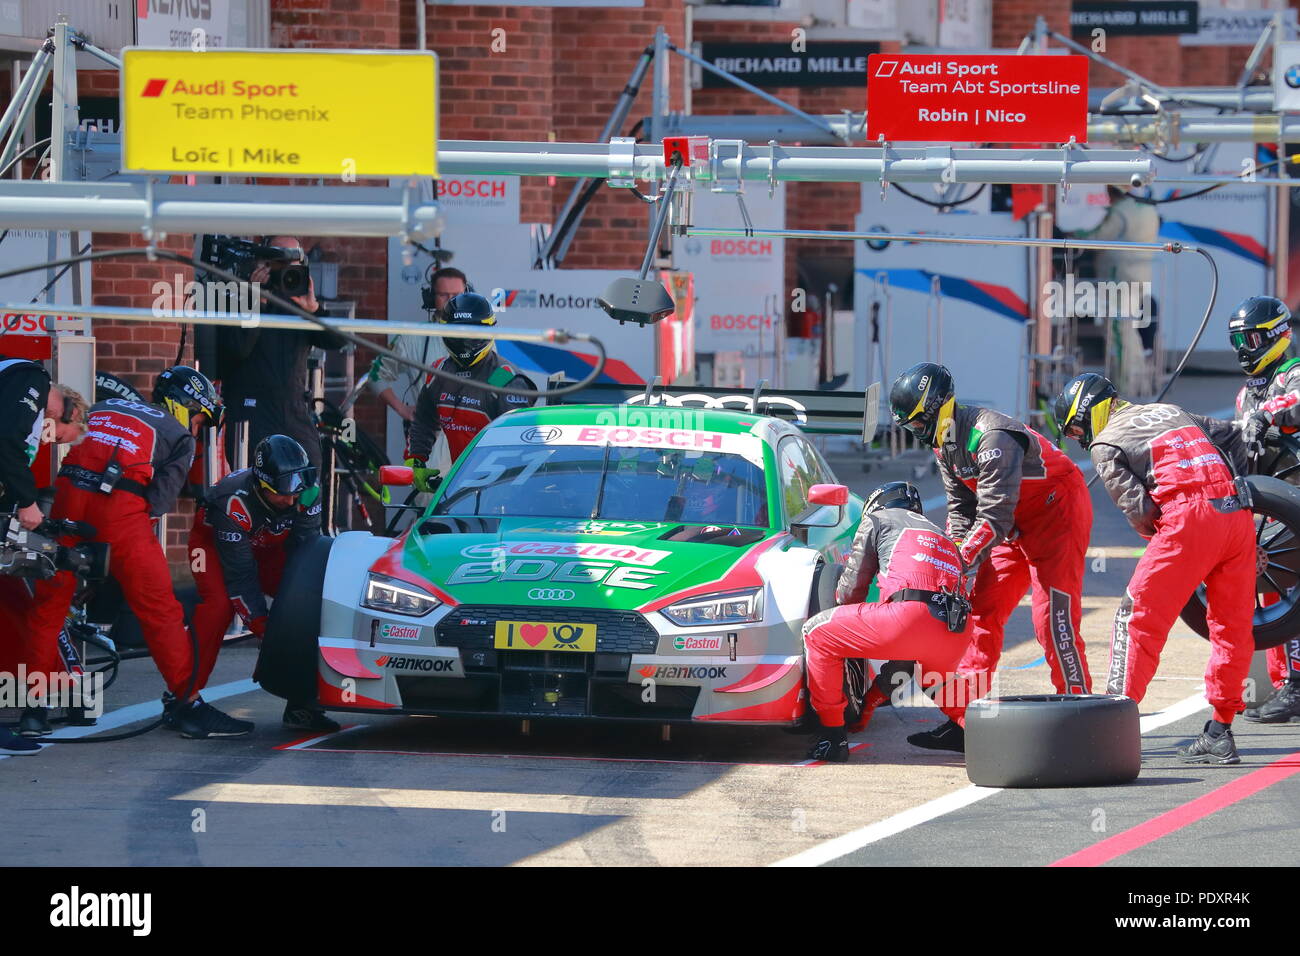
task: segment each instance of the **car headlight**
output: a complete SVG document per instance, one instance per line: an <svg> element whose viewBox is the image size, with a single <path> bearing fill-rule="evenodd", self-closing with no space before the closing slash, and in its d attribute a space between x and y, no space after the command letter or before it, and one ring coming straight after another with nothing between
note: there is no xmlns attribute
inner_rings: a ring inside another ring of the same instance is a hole
<svg viewBox="0 0 1300 956"><path fill-rule="evenodd" d="M761 588L712 594L690 598L663 609L661 613L680 626L702 626L759 622L762 618Z"/></svg>
<svg viewBox="0 0 1300 956"><path fill-rule="evenodd" d="M415 585L382 574L371 572L368 577L362 606L370 609L410 616L424 616L442 603L423 589Z"/></svg>

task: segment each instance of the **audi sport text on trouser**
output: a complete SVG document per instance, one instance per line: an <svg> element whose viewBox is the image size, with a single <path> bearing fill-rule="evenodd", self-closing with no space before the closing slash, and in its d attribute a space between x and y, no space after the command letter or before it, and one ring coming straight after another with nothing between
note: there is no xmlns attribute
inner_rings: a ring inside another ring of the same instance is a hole
<svg viewBox="0 0 1300 956"><path fill-rule="evenodd" d="M1254 412L1261 409L1270 413L1276 426L1284 433L1293 434L1300 431L1300 358L1290 358L1280 364L1273 374L1249 378L1239 393L1236 401L1237 421L1243 421ZM1270 680L1276 688L1288 680L1300 681L1300 636L1272 648L1265 652ZM1285 480L1293 484L1300 484L1300 470L1292 472ZM1271 473L1272 465L1261 461L1260 473ZM1274 596L1263 596L1262 601L1266 606L1278 599Z"/></svg>
<svg viewBox="0 0 1300 956"><path fill-rule="evenodd" d="M151 519L172 510L194 457L194 438L171 415L154 405L113 398L91 407L86 438L69 452L58 474L52 517L86 522L97 528L94 540L110 543L110 572L120 585L127 604L140 622L145 642L171 693L184 695L192 670L192 649L181 606L173 593L170 569L163 549L155 536ZM73 574L61 573L36 585L36 599L30 622L29 671L53 672L58 669L58 636L77 585ZM111 464L122 467L121 477L109 494L99 491Z"/></svg>
<svg viewBox="0 0 1300 956"><path fill-rule="evenodd" d="M250 468L227 475L208 494L206 504L197 511L188 542L189 554L205 558L195 562L194 576L202 602L194 609L193 626L199 645L199 670L195 690L203 690L214 666L224 638L236 612L255 634L262 636L268 614L266 595L276 595L290 548L303 541L320 535L321 506L318 500L309 509L297 504L281 512L267 506L255 489L256 480Z"/></svg>
<svg viewBox="0 0 1300 956"><path fill-rule="evenodd" d="M841 606L820 612L804 624L808 684L813 705L824 727L843 726L846 702L843 693L844 659L915 660L920 664L925 689L953 681L955 668L967 647L969 632L949 632L943 607L932 599L942 591L959 589L961 568L956 545L925 517L901 508L886 508L864 515L855 536L851 556L837 585L836 600ZM963 724L966 701L954 699L946 690L939 693L937 703L952 720ZM861 604L878 572L880 604Z"/></svg>
<svg viewBox="0 0 1300 956"><path fill-rule="evenodd" d="M1243 707L1242 690L1254 648L1252 629L1256 578L1255 528L1250 512L1242 510L1232 472L1212 442L1211 436L1231 445L1232 426L1193 416L1172 405L1123 405L1112 412L1104 429L1093 440L1089 451L1108 492L1139 534L1151 538L1115 615L1107 691L1141 701L1156 670L1171 625L1202 580L1207 587L1207 616L1211 653L1206 672L1206 693L1217 721L1228 725Z"/></svg>
<svg viewBox="0 0 1300 956"><path fill-rule="evenodd" d="M961 555L967 569L978 568L972 594L972 642L959 668L970 676L971 686L986 685L1001 656L1005 623L1026 592L1031 590L1034 632L1049 666L1052 683L1058 693L1089 693L1092 686L1080 627L1083 574L1092 521L1092 508L1086 484L1077 466L1059 449L1034 430L998 412L976 406L957 405L949 437L936 452L948 497L948 533L961 543Z"/></svg>

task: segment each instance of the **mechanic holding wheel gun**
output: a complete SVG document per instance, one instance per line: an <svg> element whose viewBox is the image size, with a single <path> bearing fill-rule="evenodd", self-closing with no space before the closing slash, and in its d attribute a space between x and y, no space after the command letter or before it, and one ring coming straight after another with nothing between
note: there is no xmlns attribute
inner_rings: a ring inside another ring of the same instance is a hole
<svg viewBox="0 0 1300 956"><path fill-rule="evenodd" d="M889 482L868 497L852 546L849 560L838 581L835 598L838 606L816 614L803 625L811 702L823 726L808 755L810 759L845 763L849 754L844 723L844 660L851 658L918 661L922 670L922 686L938 690L940 707L956 726L963 726L966 701L950 699L956 667L969 646L969 604L961 593L962 569L957 545L924 516L919 491L908 482ZM871 685L855 730L865 727L874 709L888 697L881 689ZM880 603L864 603L872 581L879 574Z"/></svg>
<svg viewBox="0 0 1300 956"><path fill-rule="evenodd" d="M276 595L286 562L294 549L321 535L321 507L317 472L302 445L287 435L270 435L254 448L251 467L226 476L211 489L198 511L187 543L201 600L193 615L193 626L199 646L199 665L195 691L201 691L208 681L226 633L237 612L251 632L260 639L264 636L268 617L266 595ZM287 703L282 720L287 727L336 732L340 726L311 704Z"/></svg>
<svg viewBox="0 0 1300 956"><path fill-rule="evenodd" d="M1242 691L1254 648L1253 621L1256 581L1255 527L1249 507L1249 489L1235 474L1245 462L1236 426L1197 416L1169 404L1134 405L1122 401L1110 380L1089 372L1071 380L1055 401L1054 415L1063 435L1078 440L1090 453L1099 476L1118 507L1139 534L1150 539L1117 610L1112 631L1108 692L1141 701L1158 665L1159 657L1174 621L1201 581L1206 584L1211 653L1206 672L1206 695L1215 712L1197 739L1178 754L1185 763L1240 763L1230 727L1243 706ZM1226 459L1216 440L1233 460Z"/></svg>
<svg viewBox="0 0 1300 956"><path fill-rule="evenodd" d="M144 640L169 689L163 696L166 720L186 737L237 736L250 732L252 724L229 717L189 691L194 667L193 645L185 625L183 609L174 594L166 553L154 532L153 519L172 511L192 465L196 434L203 428L220 427L223 410L213 384L200 372L184 365L163 370L156 381L151 404L115 397L91 406L86 439L69 453L58 473L52 517L87 522L98 530L93 540L111 545L110 571L142 628ZM75 592L73 575L61 574L37 584L35 606L30 618L30 670L52 671L58 658L57 638ZM45 716L35 731L50 733Z"/></svg>
<svg viewBox="0 0 1300 956"><path fill-rule="evenodd" d="M1291 314L1283 302L1274 297L1254 296L1240 303L1229 318L1229 341L1248 380L1237 396L1236 411L1248 453L1254 460L1253 472L1270 475L1278 468L1280 455L1264 448L1263 438L1272 426L1286 433L1300 432L1300 358L1293 356ZM1300 636L1265 652L1274 693L1259 706L1248 708L1243 715L1249 721L1265 723L1284 723L1300 717ZM1300 469L1286 478L1293 484L1300 484ZM1264 605L1277 598L1263 598Z"/></svg>
<svg viewBox="0 0 1300 956"><path fill-rule="evenodd" d="M446 433L452 463L487 424L511 409L532 405L532 398L483 389L482 384L511 389L536 389L531 380L517 373L500 359L490 338L448 337L441 339L449 355L436 361L432 367L463 379L455 385L435 377L420 391L409 439L409 456L405 463L416 471L416 491L431 492L439 472L425 467L439 431ZM435 321L450 324L489 326L497 324L490 301L478 293L467 292L452 297L435 317Z"/></svg>
<svg viewBox="0 0 1300 956"><path fill-rule="evenodd" d="M13 514L21 528L34 531L45 518L36 502L37 485L31 468L40 444L67 444L77 442L86 431L87 403L80 394L65 385L53 384L43 364L29 360L0 358L0 513ZM0 639L5 643L3 661L5 669L17 670L17 655L21 654L21 636L27 631L31 597L27 584L16 577L0 576ZM0 754L25 755L39 752L40 746L16 735L7 728L0 728Z"/></svg>
<svg viewBox="0 0 1300 956"><path fill-rule="evenodd" d="M986 692L1001 655L1005 623L1032 585L1032 615L1035 635L1044 652L1056 693L1086 694L1091 684L1080 627L1082 582L1092 520L1091 500L1080 470L1061 450L1033 429L992 409L956 404L953 378L946 367L922 362L901 374L892 384L889 400L895 422L934 449L947 495L947 533L957 541L968 579L972 578L972 643L959 668L969 681L968 700ZM964 752L964 728L952 720L933 731L909 736L909 743L923 748Z"/></svg>

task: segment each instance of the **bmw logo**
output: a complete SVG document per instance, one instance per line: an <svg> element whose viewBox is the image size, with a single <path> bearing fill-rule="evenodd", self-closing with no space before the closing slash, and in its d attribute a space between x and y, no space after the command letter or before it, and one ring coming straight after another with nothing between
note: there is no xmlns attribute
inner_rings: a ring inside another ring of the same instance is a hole
<svg viewBox="0 0 1300 956"><path fill-rule="evenodd" d="M1287 86L1294 89L1300 87L1300 64L1293 64L1288 67L1283 75Z"/></svg>
<svg viewBox="0 0 1300 956"><path fill-rule="evenodd" d="M557 440L562 434L561 428L552 426L553 427L534 427L526 429L520 436L523 442L533 444L546 444Z"/></svg>
<svg viewBox="0 0 1300 956"><path fill-rule="evenodd" d="M890 245L890 240L878 240L866 239L864 241L868 248L876 252L883 251ZM869 231L883 233L888 232L888 229L882 225L871 226Z"/></svg>

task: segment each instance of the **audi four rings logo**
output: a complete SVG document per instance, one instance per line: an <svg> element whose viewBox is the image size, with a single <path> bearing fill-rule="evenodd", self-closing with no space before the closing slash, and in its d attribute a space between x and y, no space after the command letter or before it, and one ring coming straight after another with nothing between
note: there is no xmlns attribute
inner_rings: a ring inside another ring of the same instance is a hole
<svg viewBox="0 0 1300 956"><path fill-rule="evenodd" d="M576 596L574 591L569 589L543 588L534 588L527 593L530 600L541 601L572 601Z"/></svg>
<svg viewBox="0 0 1300 956"><path fill-rule="evenodd" d="M526 430L520 436L522 441L526 443L543 444L552 442L560 438L562 433L560 427L534 427Z"/></svg>
<svg viewBox="0 0 1300 956"><path fill-rule="evenodd" d="M629 396L624 403L630 405L660 405L676 407L695 407L715 409L730 409L753 413L754 405L752 396L735 395L711 396L699 392L675 396L671 395L656 395L647 403L644 395ZM775 414L774 408L788 408L798 423L807 423L807 409L802 403L790 397L773 395L763 395L758 403L767 409L769 414ZM523 440L528 440L526 432Z"/></svg>

